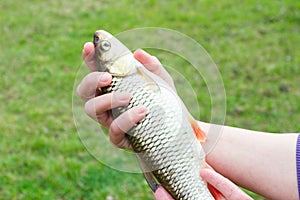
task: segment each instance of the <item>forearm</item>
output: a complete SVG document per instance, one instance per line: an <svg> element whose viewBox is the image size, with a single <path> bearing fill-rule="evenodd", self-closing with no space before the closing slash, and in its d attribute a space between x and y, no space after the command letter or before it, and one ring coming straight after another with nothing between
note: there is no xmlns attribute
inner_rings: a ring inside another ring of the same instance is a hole
<svg viewBox="0 0 300 200"><path fill-rule="evenodd" d="M272 199L297 199L298 197L296 169L296 148L297 134L273 134L253 131L225 126L222 127L221 132L215 145L212 149L212 145L216 141L213 139L217 134L210 131L209 130L213 125L202 123L199 125L209 132L207 144L204 145L204 149L208 151L207 162L217 171L230 179L239 185L250 190Z"/></svg>

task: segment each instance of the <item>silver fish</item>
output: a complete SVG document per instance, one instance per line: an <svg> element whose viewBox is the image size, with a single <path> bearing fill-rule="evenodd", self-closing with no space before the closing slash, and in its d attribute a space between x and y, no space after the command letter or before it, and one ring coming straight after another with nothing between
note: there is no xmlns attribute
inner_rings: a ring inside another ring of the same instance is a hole
<svg viewBox="0 0 300 200"><path fill-rule="evenodd" d="M144 105L147 109L147 113L144 119L137 123L126 135L130 142L137 156L147 181L154 192L159 182L175 199L190 200L190 199L207 200L214 199L208 188L206 182L200 178L200 169L206 167L205 158L205 154L200 143L194 133L195 128L197 129L196 123L188 113L182 102L176 93L159 77L146 70L143 65L136 60L126 46L106 31L100 30L94 33L95 57L98 71L109 72L113 77L111 85L105 88L101 88L103 93L116 92L126 92L131 93L132 98L128 106L113 109L113 114L116 117L130 108L139 105Z"/></svg>

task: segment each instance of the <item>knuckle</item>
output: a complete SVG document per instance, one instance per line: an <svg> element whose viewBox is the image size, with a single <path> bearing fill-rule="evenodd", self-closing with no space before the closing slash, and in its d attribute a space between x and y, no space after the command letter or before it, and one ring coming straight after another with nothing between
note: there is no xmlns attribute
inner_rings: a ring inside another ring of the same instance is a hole
<svg viewBox="0 0 300 200"><path fill-rule="evenodd" d="M86 85L92 86L96 87L97 83L97 81L95 80L99 79L99 72L92 72L88 74L84 79L84 80L86 83Z"/></svg>
<svg viewBox="0 0 300 200"><path fill-rule="evenodd" d="M90 100L86 102L84 106L84 109L87 115L92 118L94 119L95 117L95 112L96 112L93 105L93 100Z"/></svg>
<svg viewBox="0 0 300 200"><path fill-rule="evenodd" d="M81 84L79 84L76 89L76 92L77 96L84 100L84 99L81 88Z"/></svg>
<svg viewBox="0 0 300 200"><path fill-rule="evenodd" d="M138 108L135 108L131 109L128 113L127 118L128 124L127 122L128 126L128 127L132 128L134 125L142 119L144 118L144 116L140 114L137 114L137 113L136 109L138 109Z"/></svg>
<svg viewBox="0 0 300 200"><path fill-rule="evenodd" d="M110 127L109 128L109 139L111 143L117 146L119 146L120 138L122 136L119 136L123 133L120 132L120 130L117 125L112 123Z"/></svg>
<svg viewBox="0 0 300 200"><path fill-rule="evenodd" d="M116 122L116 120L114 120L110 126L109 129L109 133L111 141L113 139L114 139L115 136L118 135L120 129L119 128Z"/></svg>
<svg viewBox="0 0 300 200"><path fill-rule="evenodd" d="M118 98L117 98L115 93L109 93L104 95L106 99L106 103L108 104L111 109L118 107L120 103L119 102Z"/></svg>
<svg viewBox="0 0 300 200"><path fill-rule="evenodd" d="M112 125L109 129L109 139L111 143L120 148L129 148L130 145L128 144L128 140L127 140L123 131L115 124L116 125Z"/></svg>
<svg viewBox="0 0 300 200"><path fill-rule="evenodd" d="M126 121L127 121L129 126L133 126L131 125L135 124L135 120L136 116L135 111L134 109L130 109L132 110L128 110L130 111L126 113L128 114L124 117L126 117Z"/></svg>

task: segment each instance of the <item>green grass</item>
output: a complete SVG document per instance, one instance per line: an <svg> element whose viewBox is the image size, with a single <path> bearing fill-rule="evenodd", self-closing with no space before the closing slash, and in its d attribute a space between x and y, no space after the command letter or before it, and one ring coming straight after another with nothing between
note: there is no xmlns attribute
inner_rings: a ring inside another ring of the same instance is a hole
<svg viewBox="0 0 300 200"><path fill-rule="evenodd" d="M81 52L84 42L92 40L93 31L104 28L114 34L136 27L163 27L177 30L197 40L209 53L219 68L224 82L227 98L227 107L226 124L250 129L274 132L295 132L300 130L300 78L300 3L292 0L278 1L198 1L179 1L165 2L152 0L147 2L126 0L115 1L22 1L11 0L1 2L0 70L0 99L1 103L0 128L0 199L105 199L109 194L116 199L151 199L152 195L141 175L122 172L107 167L93 159L80 142L72 117L72 89L77 70L81 63ZM201 111L201 119L208 122L211 116L209 95L203 80L195 80L190 83L196 90ZM183 59L173 64L167 62L166 55L158 52L157 56L167 65L182 67L188 64ZM185 77L191 77L190 70L185 70ZM253 193L256 199L261 198Z"/></svg>

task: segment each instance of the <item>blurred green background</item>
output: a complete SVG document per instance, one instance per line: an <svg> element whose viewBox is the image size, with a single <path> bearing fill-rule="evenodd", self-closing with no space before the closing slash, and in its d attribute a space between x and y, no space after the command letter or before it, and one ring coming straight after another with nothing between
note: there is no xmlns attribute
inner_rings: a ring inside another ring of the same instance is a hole
<svg viewBox="0 0 300 200"><path fill-rule="evenodd" d="M91 41L95 30L104 29L114 34L137 27L164 27L179 31L193 38L206 49L218 66L224 82L227 96L227 112L225 124L250 129L274 132L300 132L300 47L300 2L292 0L278 1L223 1L133 1L127 0L111 1L71 1L67 0L39 1L21 1L12 0L0 2L1 13L0 24L1 29L0 42L0 98L1 102L0 131L0 199L105 199L110 196L116 199L153 199L152 195L141 175L120 172L107 167L93 159L80 142L72 117L72 93L74 80L78 69L82 62L81 55L83 44L87 41ZM191 84L200 88L198 98L201 111L201 120L210 121L210 99L203 83L191 80ZM163 63L167 64L163 55L157 54ZM263 199L255 194L251 195L256 199Z"/></svg>

